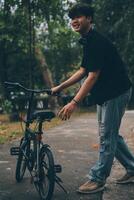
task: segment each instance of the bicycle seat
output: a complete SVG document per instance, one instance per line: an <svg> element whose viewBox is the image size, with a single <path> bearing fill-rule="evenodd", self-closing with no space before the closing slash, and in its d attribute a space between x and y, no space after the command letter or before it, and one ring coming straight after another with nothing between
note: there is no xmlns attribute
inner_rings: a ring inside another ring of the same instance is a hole
<svg viewBox="0 0 134 200"><path fill-rule="evenodd" d="M50 120L55 117L55 113L51 111L36 111L32 114L31 119L32 120L38 119L42 121L49 120Z"/></svg>

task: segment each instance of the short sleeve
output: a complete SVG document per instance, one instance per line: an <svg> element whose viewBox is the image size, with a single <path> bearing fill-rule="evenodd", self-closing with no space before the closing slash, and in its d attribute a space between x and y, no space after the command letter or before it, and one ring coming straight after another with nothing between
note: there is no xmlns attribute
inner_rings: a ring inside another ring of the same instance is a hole
<svg viewBox="0 0 134 200"><path fill-rule="evenodd" d="M87 72L92 72L97 70L101 70L103 68L104 64L104 57L105 53L104 48L99 46L99 45L87 45L83 47L83 56L81 64L81 67L86 68Z"/></svg>

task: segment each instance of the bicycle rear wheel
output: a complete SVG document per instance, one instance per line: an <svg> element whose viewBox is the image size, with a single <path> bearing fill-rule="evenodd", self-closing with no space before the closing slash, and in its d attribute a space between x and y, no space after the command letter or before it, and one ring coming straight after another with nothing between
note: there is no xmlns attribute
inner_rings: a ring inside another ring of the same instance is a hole
<svg viewBox="0 0 134 200"><path fill-rule="evenodd" d="M22 138L20 144L20 151L18 157L17 163L16 166L16 170L15 177L17 181L17 182L21 182L24 176L26 169L26 159L24 155L24 152L26 156L27 146L28 145L24 145L24 138Z"/></svg>
<svg viewBox="0 0 134 200"><path fill-rule="evenodd" d="M55 183L55 174L54 165L54 161L52 153L50 149L45 147L42 147L40 155L40 164L39 181L38 190L39 188L39 194L42 200L50 200L52 197L54 189Z"/></svg>

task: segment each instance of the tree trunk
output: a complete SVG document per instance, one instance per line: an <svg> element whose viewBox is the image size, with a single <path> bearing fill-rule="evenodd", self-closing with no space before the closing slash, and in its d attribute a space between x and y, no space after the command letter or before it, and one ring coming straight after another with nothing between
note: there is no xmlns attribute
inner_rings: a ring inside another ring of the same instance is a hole
<svg viewBox="0 0 134 200"><path fill-rule="evenodd" d="M44 56L42 52L39 48L36 47L35 50L35 54L37 61L38 59L40 69L42 73L44 82L45 84L45 88L51 88L53 87L53 83L51 74L50 70L49 70ZM55 108L55 107L57 104L56 98L54 97L55 98L51 97L49 101L50 107Z"/></svg>
<svg viewBox="0 0 134 200"><path fill-rule="evenodd" d="M53 83L51 73L49 69L48 68L46 61L42 52L39 48L36 47L35 52L36 55L35 55L37 59L39 62L39 66L41 71L43 75L44 82L46 87L50 88L53 87Z"/></svg>

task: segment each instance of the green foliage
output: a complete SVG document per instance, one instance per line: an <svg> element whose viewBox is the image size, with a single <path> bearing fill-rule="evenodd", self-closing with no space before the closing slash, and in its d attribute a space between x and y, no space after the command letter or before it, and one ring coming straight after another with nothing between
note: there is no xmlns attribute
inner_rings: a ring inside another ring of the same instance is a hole
<svg viewBox="0 0 134 200"><path fill-rule="evenodd" d="M80 54L80 50L79 47L76 47L76 38L75 38L73 33L68 28L64 28L59 26L58 32L54 34L51 34L51 36L50 40L52 43L50 47L50 49L45 49L45 52L44 52L46 56L47 62L49 65L51 69L53 76L53 78L57 84L62 80L66 78L66 77L69 72L74 70L74 66L76 68L78 64Z"/></svg>
<svg viewBox="0 0 134 200"><path fill-rule="evenodd" d="M131 79L134 83L134 55L134 48L133 50L134 42L134 25L133 21L134 15L134 1L132 0L119 0L117 1L113 0L109 1L105 0L93 0L92 2L96 12L95 19L96 25L98 29L110 38L115 44L127 65L128 69Z"/></svg>
<svg viewBox="0 0 134 200"><path fill-rule="evenodd" d="M79 50L76 49L73 41L75 37L72 32L68 29L68 25L67 12L69 5L71 4L69 0L63 1L59 0L51 1L53 0L21 1L3 0L3 4L0 5L0 31L2 34L0 41L0 66L1 64L0 73L0 81L3 85L4 80L14 81L18 81L26 85L30 85L31 78L36 82L36 86L43 84L42 79L42 75L39 69L37 61L35 55L35 50L36 46L40 47L44 53L44 57L48 57L47 58L48 65L53 75L53 80L57 83L61 81L71 69L71 64L76 63L77 65L76 54L78 59L79 55Z"/></svg>
<svg viewBox="0 0 134 200"><path fill-rule="evenodd" d="M12 112L12 108L13 108L12 104L9 100L5 100L2 104L2 108L5 114L8 114Z"/></svg>
<svg viewBox="0 0 134 200"><path fill-rule="evenodd" d="M6 137L2 135L1 137L0 135L0 144L4 144L6 142L7 138Z"/></svg>
<svg viewBox="0 0 134 200"><path fill-rule="evenodd" d="M39 67L40 63L36 60L35 51L36 47L40 48L43 52L47 62L48 67L52 74L53 81L56 85L63 80L78 67L81 59L81 51L80 47L77 43L78 35L76 34L70 29L69 22L67 15L68 10L73 1L69 0L29 0L25 1L19 0L2 0L0 3L0 73L0 83L3 85L4 80L17 81L29 87L31 82L35 83L36 87L43 87L43 78ZM134 0L119 0L117 1L113 0L109 1L105 0L81 0L81 2L85 2L91 4L95 9L95 23L97 28L106 35L114 42L127 65L131 79L134 84L134 69L133 65L134 61L134 25L133 21L134 15ZM4 93L4 87L2 91L2 88L0 93Z"/></svg>

